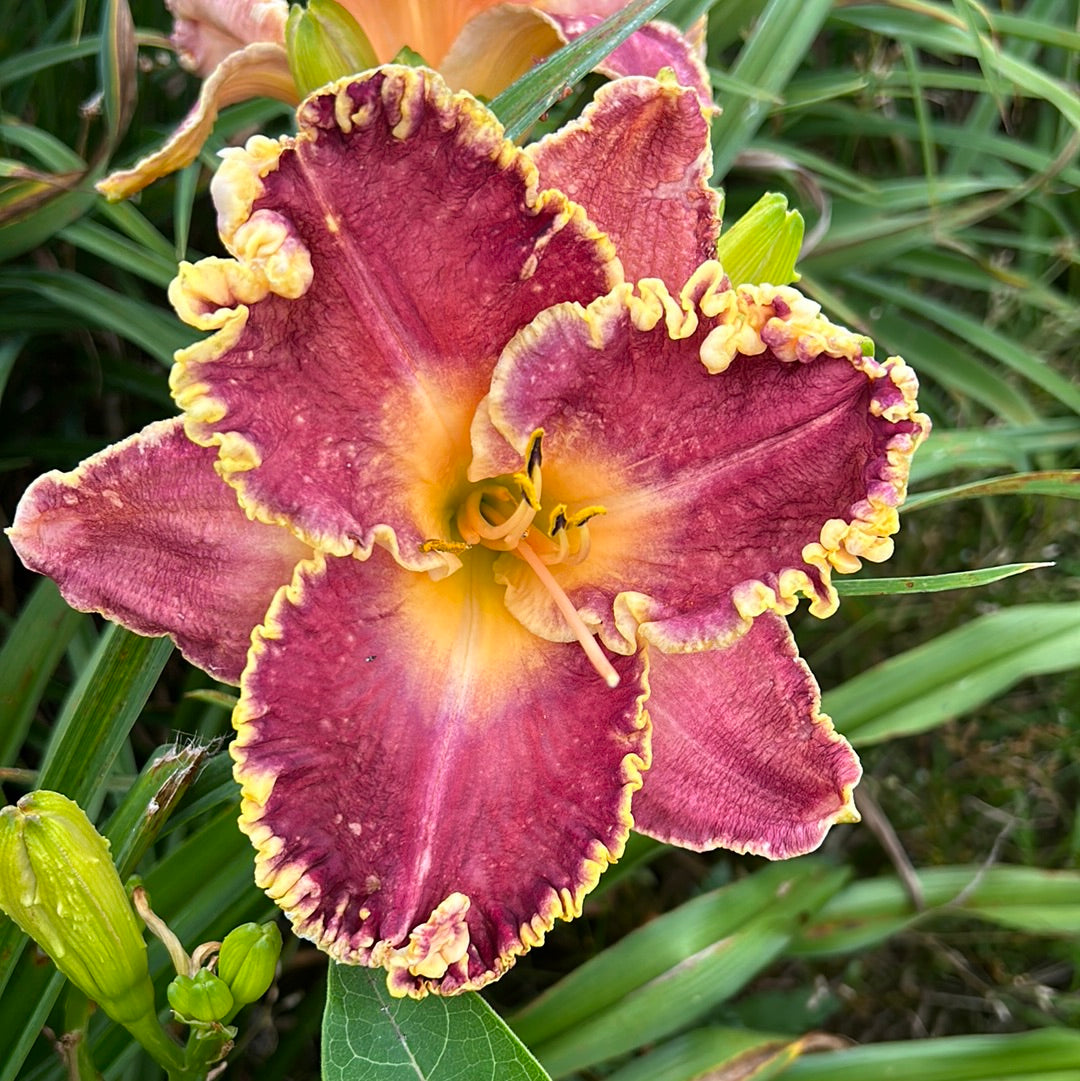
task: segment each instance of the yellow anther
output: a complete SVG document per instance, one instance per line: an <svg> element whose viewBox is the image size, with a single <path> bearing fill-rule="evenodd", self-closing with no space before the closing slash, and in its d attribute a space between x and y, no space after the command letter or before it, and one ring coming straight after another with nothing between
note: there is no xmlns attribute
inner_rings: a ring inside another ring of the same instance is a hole
<svg viewBox="0 0 1080 1081"><path fill-rule="evenodd" d="M472 546L463 542L428 539L423 542L420 547L420 551L427 552L435 551L456 553L468 550Z"/></svg>

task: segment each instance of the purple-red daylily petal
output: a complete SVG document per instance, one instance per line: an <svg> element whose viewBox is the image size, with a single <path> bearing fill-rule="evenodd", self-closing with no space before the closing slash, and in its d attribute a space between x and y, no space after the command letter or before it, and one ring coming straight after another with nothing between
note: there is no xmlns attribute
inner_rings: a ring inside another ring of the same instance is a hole
<svg viewBox="0 0 1080 1081"><path fill-rule="evenodd" d="M366 562L320 557L301 566L291 587L282 591L256 636L237 711L236 775L243 788L242 825L257 847L257 882L285 909L297 930L339 961L386 966L392 992L417 996L479 987L500 975L517 955L540 942L556 918L571 918L607 863L619 857L628 832L630 803L649 757L642 657L616 659L622 685L612 691L598 678L579 649L538 640L507 614L491 571L492 552L469 552L459 573L439 580L402 570L382 551Z"/></svg>
<svg viewBox="0 0 1080 1081"><path fill-rule="evenodd" d="M261 96L271 97L294 105L299 99L283 48L280 44L258 42L250 45L225 57L203 84L197 102L165 144L130 168L113 173L95 185L98 191L113 201L129 197L157 179L188 165L195 160L211 132L219 111L228 105Z"/></svg>
<svg viewBox="0 0 1080 1081"><path fill-rule="evenodd" d="M721 847L776 859L800 855L817 848L832 824L859 820L852 801L852 790L862 773L856 755L819 709L819 690L807 666L799 659L787 621L771 612L757 617L748 633L726 649L671 655L650 649L649 682L654 762L632 804L636 829L663 841L698 850Z"/></svg>
<svg viewBox="0 0 1080 1081"><path fill-rule="evenodd" d="M136 435L86 460L72 473L50 472L39 478L24 495L9 533L13 545L28 568L54 578L67 602L79 610L96 611L138 633L149 636L170 635L189 660L224 682L239 683L253 629L262 619L276 591L290 580L294 566L312 551L285 531L250 521L214 470L214 452L190 443L178 419L154 423Z"/></svg>
<svg viewBox="0 0 1080 1081"><path fill-rule="evenodd" d="M609 241L560 192L537 193L535 167L503 137L495 118L467 95L451 95L437 75L421 69L390 67L340 83L309 98L300 110L300 135L277 143L261 138L225 160L213 186L223 238L237 259L185 266L171 295L183 318L220 333L179 355L172 386L194 441L220 447L220 469L248 510L267 521L286 524L315 547L332 554L367 554L377 539L395 551L405 564L421 570L446 565L442 553L420 551L424 539L441 536L463 482L469 422L503 344L540 311L559 300L595 298L617 280L618 264Z"/></svg>
<svg viewBox="0 0 1080 1081"><path fill-rule="evenodd" d="M796 290L766 286L729 289L718 264L704 264L675 301L659 281L622 285L587 308L563 304L544 313L509 345L495 370L486 418L520 455L538 428L544 431L544 501L603 510L588 522L591 544L587 559L554 567L564 591L609 648L626 653L636 648L638 628L648 641L669 652L728 645L762 611L791 612L800 592L810 598L813 614L829 615L838 604L830 572L855 570L861 558L886 559L906 486L908 461L929 424L915 409L915 375L896 357L882 363L862 354L860 337L830 323ZM565 636L565 626L546 593L504 557L501 570L509 583L507 603L538 635ZM473 476L499 471L500 451L490 426L475 424Z"/></svg>
<svg viewBox="0 0 1080 1081"><path fill-rule="evenodd" d="M614 242L628 281L650 276L662 279L672 292L677 292L702 262L715 256L720 226L720 198L707 182L712 170L708 123L693 92L669 83L643 78L625 78L602 86L580 117L526 150L538 167L542 185L558 188L584 207L591 220L607 232Z"/></svg>

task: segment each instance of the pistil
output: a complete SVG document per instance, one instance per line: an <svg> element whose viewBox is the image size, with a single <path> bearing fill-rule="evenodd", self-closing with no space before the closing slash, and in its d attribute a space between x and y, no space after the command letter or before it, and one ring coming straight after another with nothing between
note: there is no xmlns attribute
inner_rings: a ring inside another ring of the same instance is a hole
<svg viewBox="0 0 1080 1081"><path fill-rule="evenodd" d="M620 683L620 677L601 649L595 637L583 621L566 594L557 582L546 565L526 541L522 538L513 551L531 567L550 594L593 666L610 688L614 688Z"/></svg>

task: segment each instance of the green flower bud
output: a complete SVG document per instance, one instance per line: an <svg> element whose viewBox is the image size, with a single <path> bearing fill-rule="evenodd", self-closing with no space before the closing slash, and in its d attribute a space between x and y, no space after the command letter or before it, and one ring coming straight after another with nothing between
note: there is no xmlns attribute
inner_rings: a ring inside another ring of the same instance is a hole
<svg viewBox="0 0 1080 1081"><path fill-rule="evenodd" d="M286 46L289 67L300 94L305 95L330 82L375 66L378 62L375 52L363 30L350 13L334 0L310 0L306 8L292 4L286 26Z"/></svg>
<svg viewBox="0 0 1080 1081"><path fill-rule="evenodd" d="M218 975L228 984L238 1008L255 1001L265 994L271 985L282 946L281 934L274 923L261 924L247 923L231 931L225 938L220 948L217 964Z"/></svg>
<svg viewBox="0 0 1080 1081"><path fill-rule="evenodd" d="M798 211L788 210L786 197L778 193L767 193L722 235L717 245L717 256L733 285L769 283L775 285L786 285L800 280L795 265L802 245L804 222Z"/></svg>
<svg viewBox="0 0 1080 1081"><path fill-rule="evenodd" d="M58 792L38 791L23 796L16 805L0 808L0 908L51 957L58 970L116 1021L128 1025L154 1016L154 998L141 931L111 858L108 842L98 833L78 805Z"/></svg>
<svg viewBox="0 0 1080 1081"><path fill-rule="evenodd" d="M168 1002L180 1020L191 1022L220 1022L234 1010L233 996L225 982L207 969L201 969L193 976L179 975L167 987Z"/></svg>

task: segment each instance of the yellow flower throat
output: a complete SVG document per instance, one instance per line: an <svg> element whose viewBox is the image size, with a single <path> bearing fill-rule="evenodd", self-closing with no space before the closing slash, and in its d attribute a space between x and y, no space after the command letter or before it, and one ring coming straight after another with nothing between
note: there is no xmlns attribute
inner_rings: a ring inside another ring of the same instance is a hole
<svg viewBox="0 0 1080 1081"><path fill-rule="evenodd" d="M543 431L538 429L531 437L523 470L509 478L521 493L516 498L507 485L497 480L483 482L472 489L456 511L455 523L462 542L428 540L422 546L424 550L459 551L479 545L496 551L512 553L529 565L548 592L596 670L610 687L618 686L619 676L549 569L549 565L579 563L587 557L590 545L587 522L594 517L607 513L603 506L588 506L572 513L560 502L550 513L547 533L532 529L534 520L541 509L542 485L541 468Z"/></svg>

